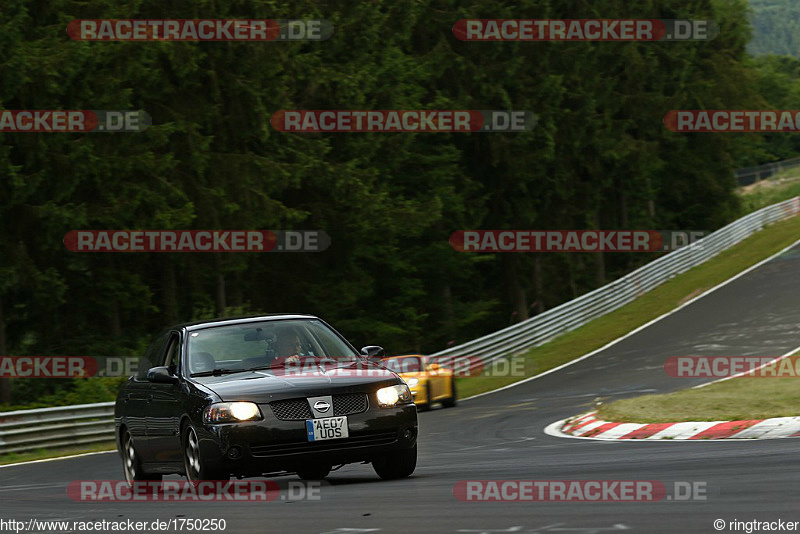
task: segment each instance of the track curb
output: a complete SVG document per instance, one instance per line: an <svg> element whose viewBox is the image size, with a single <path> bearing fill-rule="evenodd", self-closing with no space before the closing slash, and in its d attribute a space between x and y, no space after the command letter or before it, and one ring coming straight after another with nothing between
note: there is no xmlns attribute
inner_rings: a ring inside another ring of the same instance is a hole
<svg viewBox="0 0 800 534"><path fill-rule="evenodd" d="M637 441L675 440L680 441L734 440L745 440L774 439L800 437L800 417L786 417L732 421L699 421L660 423L623 423L606 421L596 418L596 412L590 412L581 415L555 422L547 427L547 433L561 437L602 440Z"/></svg>

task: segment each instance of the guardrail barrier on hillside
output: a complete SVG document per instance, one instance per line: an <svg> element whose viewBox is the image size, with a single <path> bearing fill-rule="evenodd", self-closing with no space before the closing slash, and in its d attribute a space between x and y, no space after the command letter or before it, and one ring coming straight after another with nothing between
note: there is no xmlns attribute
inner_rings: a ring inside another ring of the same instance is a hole
<svg viewBox="0 0 800 534"><path fill-rule="evenodd" d="M673 277L702 263L760 230L765 226L800 214L800 196L749 214L689 246L673 251L610 283L522 322L485 336L432 355L438 358L458 358L464 356L483 365L497 359L517 354L581 326L628 303ZM111 441L114 437L113 402L0 413L0 454Z"/></svg>
<svg viewBox="0 0 800 534"><path fill-rule="evenodd" d="M739 186L747 186L769 178L783 171L800 166L800 157L760 165L736 170L734 173Z"/></svg>
<svg viewBox="0 0 800 534"><path fill-rule="evenodd" d="M110 441L114 440L114 424L113 420L114 402L89 404L15 411L0 413L0 454L28 451L38 449L52 449Z"/></svg>
<svg viewBox="0 0 800 534"><path fill-rule="evenodd" d="M470 361L486 364L495 359L516 354L583 325L626 304L671 278L700 264L772 223L797 215L800 211L800 196L751 213L697 241L693 245L675 250L608 284L519 323L485 336L431 355L439 359L456 359L460 357L469 357Z"/></svg>

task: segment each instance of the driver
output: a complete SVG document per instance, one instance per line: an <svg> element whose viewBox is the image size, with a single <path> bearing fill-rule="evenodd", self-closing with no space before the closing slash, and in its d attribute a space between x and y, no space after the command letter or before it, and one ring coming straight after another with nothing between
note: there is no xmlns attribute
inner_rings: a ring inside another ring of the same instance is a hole
<svg viewBox="0 0 800 534"><path fill-rule="evenodd" d="M287 330L279 334L276 345L276 356L283 359L288 364L295 364L300 362L301 357L305 355L303 352L303 346L299 336L295 331Z"/></svg>

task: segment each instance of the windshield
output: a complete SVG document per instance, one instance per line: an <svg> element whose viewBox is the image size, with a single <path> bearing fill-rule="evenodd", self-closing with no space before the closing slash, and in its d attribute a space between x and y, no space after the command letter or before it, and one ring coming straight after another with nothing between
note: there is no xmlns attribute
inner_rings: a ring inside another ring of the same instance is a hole
<svg viewBox="0 0 800 534"><path fill-rule="evenodd" d="M341 365L358 361L358 354L330 328L320 321L299 319L273 321L207 328L190 334L188 348L188 368L191 376L198 376L242 371L252 369L267 369L288 357L334 359Z"/></svg>

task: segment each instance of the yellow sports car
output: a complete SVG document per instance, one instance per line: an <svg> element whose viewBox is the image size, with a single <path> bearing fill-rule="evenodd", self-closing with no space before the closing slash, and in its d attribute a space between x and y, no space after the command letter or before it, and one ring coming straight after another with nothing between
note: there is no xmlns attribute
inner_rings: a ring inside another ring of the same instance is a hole
<svg viewBox="0 0 800 534"><path fill-rule="evenodd" d="M434 402L441 402L444 407L454 407L457 402L457 397L455 379L452 369L447 368L420 355L405 355L382 358L382 363L389 369L399 374L411 390L415 403L420 410L429 410Z"/></svg>

